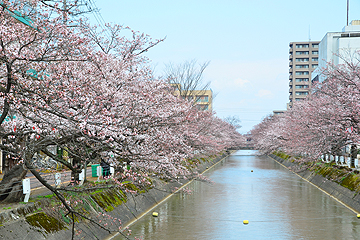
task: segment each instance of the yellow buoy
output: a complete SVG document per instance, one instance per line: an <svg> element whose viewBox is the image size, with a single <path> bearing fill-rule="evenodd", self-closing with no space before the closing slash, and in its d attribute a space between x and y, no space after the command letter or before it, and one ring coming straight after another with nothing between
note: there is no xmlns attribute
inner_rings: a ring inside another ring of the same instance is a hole
<svg viewBox="0 0 360 240"><path fill-rule="evenodd" d="M357 214L357 218L360 218L360 214Z"/></svg>
<svg viewBox="0 0 360 240"><path fill-rule="evenodd" d="M243 223L244 224L248 224L250 222L248 220L244 220Z"/></svg>
<svg viewBox="0 0 360 240"><path fill-rule="evenodd" d="M158 213L157 212L153 212L152 215L154 217L158 217Z"/></svg>
<svg viewBox="0 0 360 240"><path fill-rule="evenodd" d="M250 171L253 172L253 170Z"/></svg>

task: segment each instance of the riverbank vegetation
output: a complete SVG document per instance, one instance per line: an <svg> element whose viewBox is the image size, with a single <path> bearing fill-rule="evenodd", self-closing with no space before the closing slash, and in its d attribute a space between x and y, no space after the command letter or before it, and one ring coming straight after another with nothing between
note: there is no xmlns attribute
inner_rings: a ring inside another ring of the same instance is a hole
<svg viewBox="0 0 360 240"><path fill-rule="evenodd" d="M322 176L328 180L335 182L344 187L350 190L355 192L355 194L360 194L360 174L359 170L348 167L348 165L340 165L335 163L335 161L329 162L325 162L320 159L316 161L305 161L300 157L295 158L280 151L273 151L272 154L281 158L286 161L290 161L294 164L290 167L289 167L291 171L298 173L305 170L309 171Z"/></svg>
<svg viewBox="0 0 360 240"><path fill-rule="evenodd" d="M108 24L102 29L90 25L83 15L88 9L77 1L67 1L21 0L17 1L1 0L0 21L2 27L0 31L0 137L2 142L0 149L4 152L5 164L5 174L0 184L0 202L14 202L23 200L21 181L29 170L46 188L53 192L64 208L65 216L71 218L74 224L79 217L86 218L73 206L81 195L76 187L80 183L79 174L86 165L102 161L112 165L116 171L112 181L120 191L139 192L152 186L151 177L155 177L168 181L179 181L191 178L200 178L195 167L201 160L240 145L245 140L237 131L236 126L219 118L211 111L201 111L196 106L196 99L189 100L174 94L174 87L168 82L176 82L176 79L165 79L155 76L150 65L150 61L144 54L165 39L154 40L147 35L116 24ZM57 164L61 164L71 171L72 181L70 185L65 187L54 186L40 175L41 168L37 165L35 156L40 153ZM87 191L94 190L100 186L84 185ZM99 227L106 228L107 225L96 223L90 219L86 219ZM105 200L98 196L97 201ZM105 212L112 208L107 206Z"/></svg>

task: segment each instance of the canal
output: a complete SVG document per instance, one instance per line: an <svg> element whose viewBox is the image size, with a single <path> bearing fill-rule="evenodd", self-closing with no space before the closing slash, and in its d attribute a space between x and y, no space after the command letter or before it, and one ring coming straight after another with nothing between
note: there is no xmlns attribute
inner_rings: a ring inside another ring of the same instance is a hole
<svg viewBox="0 0 360 240"><path fill-rule="evenodd" d="M188 188L192 189L192 194L179 193L174 195L166 201L152 210L159 213L159 217L154 217L149 213L129 227L132 231L131 239L138 237L145 239L167 240L188 239L302 239L360 239L360 221L354 213L315 187L300 178L271 159L265 156L257 156L255 151L242 150L236 152L205 173L214 183L208 183L196 181L189 184ZM243 224L243 220L248 220L249 224Z"/></svg>

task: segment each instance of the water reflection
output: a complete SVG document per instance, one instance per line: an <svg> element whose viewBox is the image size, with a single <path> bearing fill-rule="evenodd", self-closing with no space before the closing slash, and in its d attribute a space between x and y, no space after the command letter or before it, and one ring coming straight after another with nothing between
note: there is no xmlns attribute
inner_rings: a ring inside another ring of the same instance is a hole
<svg viewBox="0 0 360 240"><path fill-rule="evenodd" d="M206 173L215 183L194 182L189 186L193 191L192 195L177 194L155 209L159 213L159 217L155 218L150 215L144 217L130 227L133 232L132 237L139 237L143 235L143 239L255 239L360 239L360 222L353 213L319 190L282 167L269 158L255 155L253 151L238 151ZM250 221L248 225L242 223L245 219Z"/></svg>

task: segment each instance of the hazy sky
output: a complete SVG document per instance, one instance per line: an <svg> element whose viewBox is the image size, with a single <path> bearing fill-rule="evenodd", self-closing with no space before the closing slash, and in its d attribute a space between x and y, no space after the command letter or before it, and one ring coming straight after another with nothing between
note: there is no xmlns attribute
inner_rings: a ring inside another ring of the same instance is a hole
<svg viewBox="0 0 360 240"><path fill-rule="evenodd" d="M99 9L101 15L105 22L117 23L147 34L156 39L166 37L165 41L149 51L147 55L152 61L156 74L161 75L165 64L171 63L181 63L187 60L195 59L199 62L211 61L204 75L204 81L211 81L211 88L216 95L213 103L214 109L219 117L238 116L242 122L241 133L245 133L273 111L286 109L289 95L288 65L289 51L289 41L309 41L309 28L311 40L321 40L326 33L341 31L346 24L346 0L304 0L300 1L282 0L190 0L93 0ZM350 0L349 22L356 19L360 19L360 1Z"/></svg>

